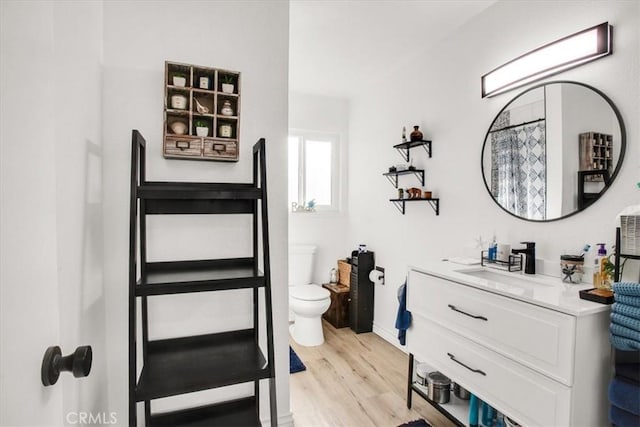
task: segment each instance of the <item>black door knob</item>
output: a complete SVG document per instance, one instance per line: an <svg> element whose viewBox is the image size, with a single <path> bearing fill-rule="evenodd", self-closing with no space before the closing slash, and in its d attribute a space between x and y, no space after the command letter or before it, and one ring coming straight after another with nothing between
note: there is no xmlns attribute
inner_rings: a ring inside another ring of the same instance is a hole
<svg viewBox="0 0 640 427"><path fill-rule="evenodd" d="M68 371L73 373L76 378L88 376L90 372L92 363L92 350L91 346L81 346L76 349L75 352L67 356L62 356L60 347L56 346L51 346L46 351L43 360L41 371L41 378L44 386L50 386L56 383L61 372Z"/></svg>

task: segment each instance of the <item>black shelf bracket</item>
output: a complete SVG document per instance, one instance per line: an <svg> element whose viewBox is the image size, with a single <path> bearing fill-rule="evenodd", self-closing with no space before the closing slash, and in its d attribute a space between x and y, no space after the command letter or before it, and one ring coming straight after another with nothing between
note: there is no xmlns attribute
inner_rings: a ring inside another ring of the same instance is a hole
<svg viewBox="0 0 640 427"><path fill-rule="evenodd" d="M422 140L418 141L410 141L404 142L400 144L394 145L394 148L398 151L405 161L410 162L410 148L421 146L431 159L432 155L432 141Z"/></svg>
<svg viewBox="0 0 640 427"><path fill-rule="evenodd" d="M435 212L436 216L439 216L439 198L432 198L428 199L422 198L415 198L413 199L389 199L389 201L393 203L396 208L404 215L405 211L406 202L419 201L425 201L429 203L429 204Z"/></svg>
<svg viewBox="0 0 640 427"><path fill-rule="evenodd" d="M398 176L401 175L414 174L424 188L425 182L424 173L424 169L414 169L412 170L407 170L391 172L383 173L383 174L391 183L396 188L398 188Z"/></svg>
<svg viewBox="0 0 640 427"><path fill-rule="evenodd" d="M399 211L404 215L405 213L405 205L404 200L394 200L392 199L390 200Z"/></svg>
<svg viewBox="0 0 640 427"><path fill-rule="evenodd" d="M427 200L435 212L437 217L438 215L439 217L439 199L427 199Z"/></svg>
<svg viewBox="0 0 640 427"><path fill-rule="evenodd" d="M398 178L397 174L388 173L384 173L386 174L383 174L395 188L398 188Z"/></svg>

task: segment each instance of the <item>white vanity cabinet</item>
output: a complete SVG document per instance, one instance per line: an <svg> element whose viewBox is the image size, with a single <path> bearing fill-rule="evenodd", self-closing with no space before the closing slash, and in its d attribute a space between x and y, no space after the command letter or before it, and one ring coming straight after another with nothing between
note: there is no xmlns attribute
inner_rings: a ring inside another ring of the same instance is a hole
<svg viewBox="0 0 640 427"><path fill-rule="evenodd" d="M407 348L417 361L425 362L514 420L525 426L608 426L607 415L608 406L607 387L611 376L610 349L608 341L609 308L579 299L577 289L562 285L527 289L499 286L494 283L465 277L454 271L449 275L441 270L410 268L407 291L407 308L413 315L412 323L407 332Z"/></svg>

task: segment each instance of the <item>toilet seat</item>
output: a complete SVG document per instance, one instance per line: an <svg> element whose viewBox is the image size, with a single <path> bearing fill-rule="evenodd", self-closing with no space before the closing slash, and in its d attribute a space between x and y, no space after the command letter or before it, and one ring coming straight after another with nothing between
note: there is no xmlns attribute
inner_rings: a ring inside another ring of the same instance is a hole
<svg viewBox="0 0 640 427"><path fill-rule="evenodd" d="M316 285L310 284L312 285L303 285L295 286L290 289L290 297L298 300L307 301L321 301L330 298L330 293L328 290Z"/></svg>

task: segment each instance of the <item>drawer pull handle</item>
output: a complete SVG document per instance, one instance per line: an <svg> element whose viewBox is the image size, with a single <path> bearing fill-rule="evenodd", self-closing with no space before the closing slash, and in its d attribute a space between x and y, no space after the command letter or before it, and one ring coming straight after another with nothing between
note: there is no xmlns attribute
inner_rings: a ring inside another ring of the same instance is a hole
<svg viewBox="0 0 640 427"><path fill-rule="evenodd" d="M486 373L483 371L478 369L474 369L456 359L454 355L450 353L447 353L447 354L451 359L452 360L457 363L471 371L475 373L478 373L484 376L486 376Z"/></svg>
<svg viewBox="0 0 640 427"><path fill-rule="evenodd" d="M488 319L486 317L482 316L474 315L461 310L455 307L454 305L448 304L448 307L452 310L470 317L476 319L485 320L483 321L488 321Z"/></svg>
<svg viewBox="0 0 640 427"><path fill-rule="evenodd" d="M176 147L180 149L180 150L189 149L190 147L190 141L186 140L188 141L176 141Z"/></svg>

